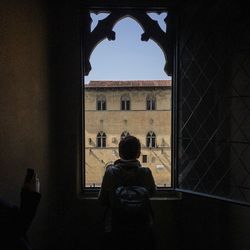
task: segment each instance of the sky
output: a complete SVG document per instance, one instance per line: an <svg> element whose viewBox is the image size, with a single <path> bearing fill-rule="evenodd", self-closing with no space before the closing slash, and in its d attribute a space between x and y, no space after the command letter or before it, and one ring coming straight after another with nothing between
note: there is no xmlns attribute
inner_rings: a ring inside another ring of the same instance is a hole
<svg viewBox="0 0 250 250"><path fill-rule="evenodd" d="M113 41L104 40L99 44L97 46L91 54L90 61L92 68L88 76L85 77L85 84L92 80L162 80L171 79L164 71L165 57L161 49L154 41L150 40L146 42L141 41L141 35L143 30L139 24L131 18L127 17L118 22L114 27L113 30L116 34L116 39ZM166 16L166 13L159 14L154 13L149 14L151 18L158 21L158 23L163 30L166 30L166 26L163 20ZM93 30L98 21L104 18L108 14L102 14L96 15L91 13L92 21L92 28Z"/></svg>

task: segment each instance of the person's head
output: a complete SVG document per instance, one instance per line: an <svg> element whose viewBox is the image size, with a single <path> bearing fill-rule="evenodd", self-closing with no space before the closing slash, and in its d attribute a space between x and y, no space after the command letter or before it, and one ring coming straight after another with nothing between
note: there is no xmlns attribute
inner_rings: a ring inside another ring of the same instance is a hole
<svg viewBox="0 0 250 250"><path fill-rule="evenodd" d="M119 155L122 159L126 160L130 160L139 158L141 151L141 146L140 142L136 137L129 135L128 135L120 141L119 146Z"/></svg>

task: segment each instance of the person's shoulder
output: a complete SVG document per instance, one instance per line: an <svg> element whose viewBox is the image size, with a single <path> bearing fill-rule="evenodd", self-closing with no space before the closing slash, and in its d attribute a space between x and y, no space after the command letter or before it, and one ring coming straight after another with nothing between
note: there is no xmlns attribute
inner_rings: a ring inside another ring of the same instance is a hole
<svg viewBox="0 0 250 250"><path fill-rule="evenodd" d="M113 176L114 171L116 170L116 166L113 164L109 164L106 168L105 172L105 176L106 178L112 176Z"/></svg>
<svg viewBox="0 0 250 250"><path fill-rule="evenodd" d="M147 180L148 181L153 179L153 177L151 169L147 167L143 167L143 166L139 168L141 172L140 175L140 176L144 178L144 180Z"/></svg>
<svg viewBox="0 0 250 250"><path fill-rule="evenodd" d="M143 179L144 184L145 186L148 190L151 196L154 195L155 191L156 191L156 187L153 175L152 176L152 172L150 168L146 167L142 167L140 168L143 173L143 175L141 176Z"/></svg>
<svg viewBox="0 0 250 250"><path fill-rule="evenodd" d="M147 167L143 166L140 166L139 168L142 173L143 171L143 173L148 175L152 174L151 169Z"/></svg>
<svg viewBox="0 0 250 250"><path fill-rule="evenodd" d="M108 173L112 172L114 168L114 164L110 164L106 166L106 168L105 172L109 172Z"/></svg>

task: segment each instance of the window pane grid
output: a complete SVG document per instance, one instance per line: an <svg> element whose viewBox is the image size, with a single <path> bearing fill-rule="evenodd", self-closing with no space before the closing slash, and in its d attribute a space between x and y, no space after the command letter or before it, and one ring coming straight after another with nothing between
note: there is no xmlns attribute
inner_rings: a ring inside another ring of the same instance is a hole
<svg viewBox="0 0 250 250"><path fill-rule="evenodd" d="M229 29L216 31L212 28L218 20L210 18L210 11L219 11L219 8L205 12L209 25L199 24L193 30L188 29L184 30L180 40L180 67L178 103L179 107L178 114L179 125L178 146L178 170L179 174L177 186L181 189L197 192L250 203L250 168L248 163L250 159L250 138L249 134L250 114L250 76L246 70L250 66L246 59L250 54L249 53L234 52L241 47L241 43L233 44L234 31L230 25L230 34L222 33ZM185 27L194 27L196 21L194 16ZM222 17L219 21L229 23L230 15ZM234 68L233 74L225 70L229 67ZM241 33L237 38L238 40L245 39ZM216 16L222 16L220 12ZM237 58L237 64L233 61Z"/></svg>

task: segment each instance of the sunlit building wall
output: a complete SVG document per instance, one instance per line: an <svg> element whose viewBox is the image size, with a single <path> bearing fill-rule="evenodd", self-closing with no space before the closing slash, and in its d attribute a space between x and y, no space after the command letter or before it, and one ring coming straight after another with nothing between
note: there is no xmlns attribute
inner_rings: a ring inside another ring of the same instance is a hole
<svg viewBox="0 0 250 250"><path fill-rule="evenodd" d="M157 81L92 81L85 86L85 95L84 99L85 113L85 180L86 186L100 186L106 166L119 158L118 149L118 145L121 137L128 134L136 136L140 141L142 146L141 155L139 159L142 165L150 168L158 186L171 186L171 80L159 80Z"/></svg>

